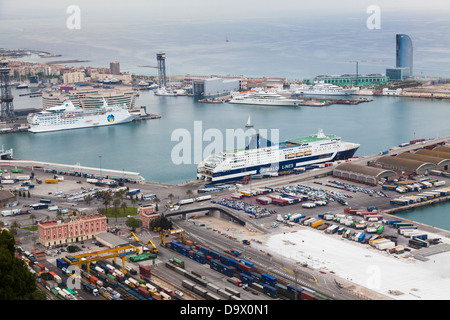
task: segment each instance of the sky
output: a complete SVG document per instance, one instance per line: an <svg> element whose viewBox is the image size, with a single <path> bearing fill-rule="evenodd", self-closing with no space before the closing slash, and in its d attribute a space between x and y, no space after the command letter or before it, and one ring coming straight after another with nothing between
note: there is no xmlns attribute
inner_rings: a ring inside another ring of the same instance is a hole
<svg viewBox="0 0 450 320"><path fill-rule="evenodd" d="M140 65L154 65L154 56L157 51L166 51L170 74L196 73L211 74L232 74L256 76L255 72L262 64L268 71L267 58L273 64L283 60L297 70L287 77L303 77L326 73L336 74L354 71L348 69L349 60L367 60L360 68L374 66L361 72L374 72L393 66L394 38L396 33L406 33L412 35L415 52L415 68L418 72L438 74L442 65L450 65L450 29L448 19L450 15L450 1L444 0L415 1L359 0L336 1L326 0L321 1L267 0L189 0L131 0L127 1L109 0L0 0L0 48L27 48L62 53L65 57L92 60L98 64L98 57L104 56L107 61L119 60L128 71L133 72ZM368 10L374 6L379 9L379 29L369 30L367 24L374 11ZM67 29L73 14L72 5L79 9L80 29ZM320 62L333 57L332 65L324 65L321 69ZM231 40L227 48L224 41L226 37ZM275 72L271 71L271 76L284 76ZM285 69L281 64L273 69ZM101 67L108 67L107 63L102 63ZM254 54L263 53L259 58ZM90 56L95 51L97 57Z"/></svg>

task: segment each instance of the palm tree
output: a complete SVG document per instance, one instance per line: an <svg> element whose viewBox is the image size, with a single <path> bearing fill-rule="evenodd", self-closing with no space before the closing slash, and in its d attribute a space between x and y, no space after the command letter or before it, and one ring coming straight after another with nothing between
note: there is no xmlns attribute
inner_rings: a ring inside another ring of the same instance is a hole
<svg viewBox="0 0 450 320"><path fill-rule="evenodd" d="M120 199L115 199L113 202L114 209L114 213L116 222L117 223L118 208L120 205Z"/></svg>
<svg viewBox="0 0 450 320"><path fill-rule="evenodd" d="M123 209L123 213L125 216L125 212L127 208L127 206L126 202L122 202L121 207Z"/></svg>
<svg viewBox="0 0 450 320"><path fill-rule="evenodd" d="M33 213L32 215L31 213L30 218L33 222L33 226L35 223L36 217Z"/></svg>
<svg viewBox="0 0 450 320"><path fill-rule="evenodd" d="M156 209L154 210L158 211L158 204L160 201L161 200L157 197L156 196L153 200L153 201L156 205Z"/></svg>
<svg viewBox="0 0 450 320"><path fill-rule="evenodd" d="M172 204L174 196L171 192L168 196L169 200L170 198L170 203Z"/></svg>
<svg viewBox="0 0 450 320"><path fill-rule="evenodd" d="M88 194L85 198L86 201L89 206L90 204L90 203L93 198L91 194Z"/></svg>
<svg viewBox="0 0 450 320"><path fill-rule="evenodd" d="M192 190L188 189L186 192L186 194L187 194L190 199L193 194Z"/></svg>

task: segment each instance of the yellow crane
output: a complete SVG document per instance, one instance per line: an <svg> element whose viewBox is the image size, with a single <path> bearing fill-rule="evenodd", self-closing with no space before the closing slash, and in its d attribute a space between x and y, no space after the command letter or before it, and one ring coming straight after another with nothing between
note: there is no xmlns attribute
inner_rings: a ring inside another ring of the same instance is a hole
<svg viewBox="0 0 450 320"><path fill-rule="evenodd" d="M164 248L166 245L166 237L167 235L178 234L179 232L181 241L184 241L185 239L185 232L183 229L179 228L178 229L174 229L166 231L161 231L160 234L160 238L161 244Z"/></svg>
<svg viewBox="0 0 450 320"><path fill-rule="evenodd" d="M129 237L127 238L132 239L133 237L136 241L137 242L139 243L140 242L138 237L132 232L131 232Z"/></svg>
<svg viewBox="0 0 450 320"><path fill-rule="evenodd" d="M134 238L136 242L144 246L149 245L150 245L151 249L149 251L152 253L157 254L158 252L158 251L155 244L150 240L152 239L148 239L147 243L142 244L140 241L140 240L132 231L129 236L128 239L132 239Z"/></svg>
<svg viewBox="0 0 450 320"><path fill-rule="evenodd" d="M129 255L135 254L139 254L141 250L130 244L129 245L117 248L108 249L94 252L88 253L72 256L73 260L68 259L67 257L63 257L63 259L72 265L77 265L80 269L84 263L87 265L87 272L90 273L90 263L96 261L102 260L106 260L112 258L114 259L114 263L116 263L116 258L121 258L122 260L123 267L125 270L125 258Z"/></svg>

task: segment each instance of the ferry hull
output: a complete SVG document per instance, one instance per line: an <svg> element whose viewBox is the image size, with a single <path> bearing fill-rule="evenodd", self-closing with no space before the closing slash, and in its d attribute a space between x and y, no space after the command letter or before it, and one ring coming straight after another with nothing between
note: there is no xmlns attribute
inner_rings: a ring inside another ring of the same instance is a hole
<svg viewBox="0 0 450 320"><path fill-rule="evenodd" d="M133 121L138 115L131 115L123 119L119 120L112 123L105 121L101 122L97 122L94 120L89 121L91 122L84 121L84 123L77 123L72 125L56 126L50 126L30 125L29 132L34 133L39 133L59 131L77 129L97 127L105 126L109 126L116 125Z"/></svg>
<svg viewBox="0 0 450 320"><path fill-rule="evenodd" d="M200 173L197 174L197 179L205 179L212 183L219 183L240 180L244 177L247 176L259 174L265 174L276 173L284 171L291 171L297 168L304 167L310 165L328 162L343 160L353 157L359 146L357 147L346 150L339 151L334 154L315 156L307 157L300 159L285 160L275 164L271 163L223 172L214 173L210 176Z"/></svg>

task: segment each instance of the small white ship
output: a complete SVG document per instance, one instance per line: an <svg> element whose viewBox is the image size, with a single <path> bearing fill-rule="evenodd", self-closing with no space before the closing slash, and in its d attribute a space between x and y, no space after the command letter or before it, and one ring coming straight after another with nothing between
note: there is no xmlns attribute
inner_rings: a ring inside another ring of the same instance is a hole
<svg viewBox="0 0 450 320"><path fill-rule="evenodd" d="M234 96L232 98L228 103L235 104L242 104L261 105L284 106L295 106L299 105L302 101L293 99L290 99L283 96L274 92L260 91L262 92L251 92Z"/></svg>
<svg viewBox="0 0 450 320"><path fill-rule="evenodd" d="M331 95L335 96L348 95L352 94L357 90L353 89L345 89L339 86L331 84L325 83L322 81L312 85L300 88L296 90L295 94L300 95Z"/></svg>

